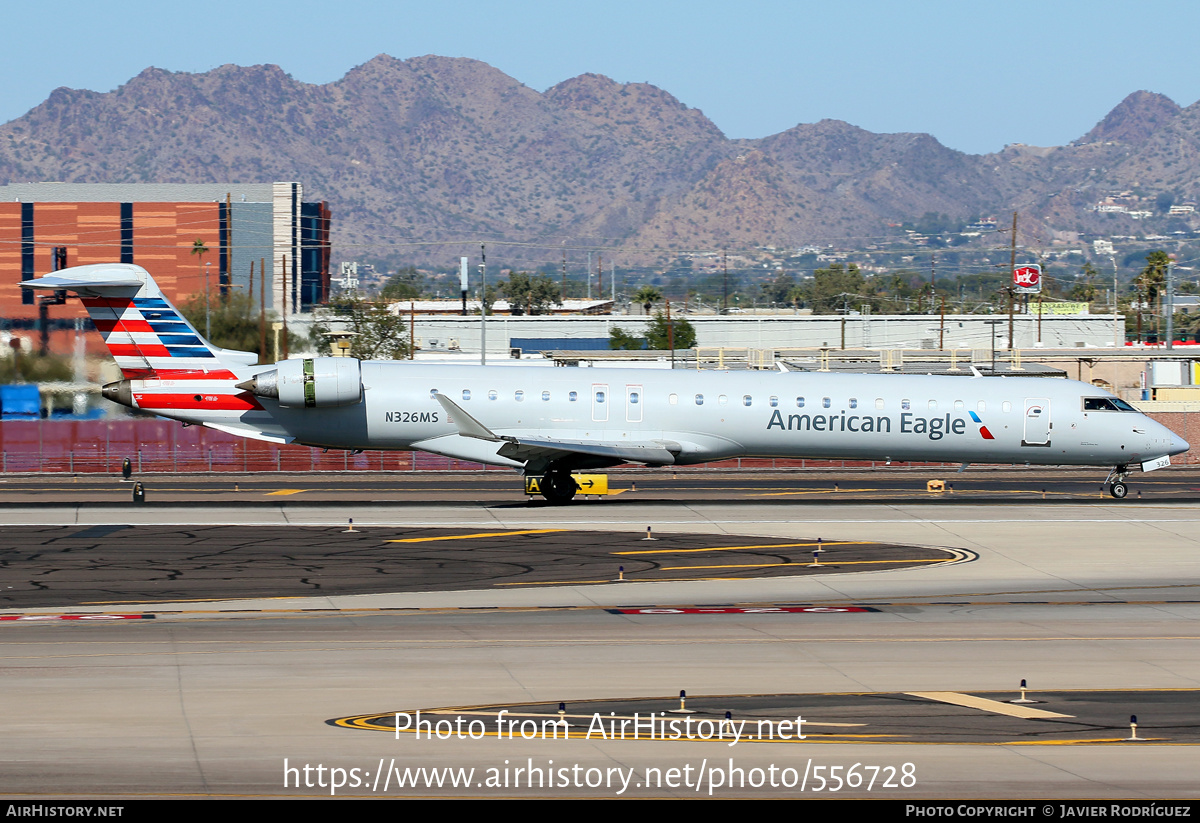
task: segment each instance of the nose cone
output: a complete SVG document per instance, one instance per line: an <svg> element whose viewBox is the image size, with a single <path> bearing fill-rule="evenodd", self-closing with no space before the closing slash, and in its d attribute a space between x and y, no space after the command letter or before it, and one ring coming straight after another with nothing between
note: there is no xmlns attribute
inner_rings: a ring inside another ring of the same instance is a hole
<svg viewBox="0 0 1200 823"><path fill-rule="evenodd" d="M1173 455L1180 454L1186 452L1191 448L1188 442L1178 435L1172 434L1171 444L1168 454Z"/></svg>

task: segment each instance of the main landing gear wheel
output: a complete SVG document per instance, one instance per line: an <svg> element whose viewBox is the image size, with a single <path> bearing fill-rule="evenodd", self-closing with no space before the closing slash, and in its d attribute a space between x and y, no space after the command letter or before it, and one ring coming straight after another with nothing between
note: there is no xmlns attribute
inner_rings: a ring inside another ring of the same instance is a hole
<svg viewBox="0 0 1200 823"><path fill-rule="evenodd" d="M578 485L572 476L568 473L547 473L544 477L541 484L541 493L550 505L564 505L571 502L578 490Z"/></svg>
<svg viewBox="0 0 1200 823"><path fill-rule="evenodd" d="M1115 482L1110 485L1109 492L1111 496L1117 499L1124 499L1128 493L1128 488L1126 484L1122 482Z"/></svg>

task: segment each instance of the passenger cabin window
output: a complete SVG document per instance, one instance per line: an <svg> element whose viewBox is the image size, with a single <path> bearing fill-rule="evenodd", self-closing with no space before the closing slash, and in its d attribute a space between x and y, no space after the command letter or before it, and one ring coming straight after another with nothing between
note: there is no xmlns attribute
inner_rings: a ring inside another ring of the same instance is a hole
<svg viewBox="0 0 1200 823"><path fill-rule="evenodd" d="M858 402L856 398L849 398L849 409L857 409L858 405Z"/></svg>
<svg viewBox="0 0 1200 823"><path fill-rule="evenodd" d="M937 411L937 400L929 400L928 403L928 409L931 411Z"/></svg>
<svg viewBox="0 0 1200 823"><path fill-rule="evenodd" d="M769 404L771 408L777 407L779 402L777 396L769 396Z"/></svg>
<svg viewBox="0 0 1200 823"><path fill-rule="evenodd" d="M1004 401L1002 404L1002 412L1007 413L1011 412L1012 408L1012 405L1010 401Z"/></svg>
<svg viewBox="0 0 1200 823"><path fill-rule="evenodd" d="M678 405L678 395L673 393L669 395L668 401L670 405Z"/></svg>
<svg viewBox="0 0 1200 823"><path fill-rule="evenodd" d="M959 400L954 401L954 406L955 410L963 410L965 407L964 401Z"/></svg>
<svg viewBox="0 0 1200 823"><path fill-rule="evenodd" d="M471 397L471 393L470 390L462 390L462 399L465 401L469 401Z"/></svg>
<svg viewBox="0 0 1200 823"><path fill-rule="evenodd" d="M498 398L498 394L496 390L488 390L488 399L493 401Z"/></svg>
<svg viewBox="0 0 1200 823"><path fill-rule="evenodd" d="M550 401L550 391L543 391L541 394L541 399L544 401Z"/></svg>
<svg viewBox="0 0 1200 823"><path fill-rule="evenodd" d="M629 396L629 400L630 404L637 404L639 401L639 392L630 392Z"/></svg>
<svg viewBox="0 0 1200 823"><path fill-rule="evenodd" d="M431 399L435 399L438 394L439 393L437 389L431 389L430 392L430 397Z"/></svg>
<svg viewBox="0 0 1200 823"><path fill-rule="evenodd" d="M569 402L577 402L578 398L578 393L575 391L571 391L568 396Z"/></svg>
<svg viewBox="0 0 1200 823"><path fill-rule="evenodd" d="M523 402L524 396L524 392L520 390L517 390L514 395L514 399L518 402Z"/></svg>
<svg viewBox="0 0 1200 823"><path fill-rule="evenodd" d="M748 407L752 406L752 396L748 395L744 395L742 401L743 399L743 405Z"/></svg>
<svg viewBox="0 0 1200 823"><path fill-rule="evenodd" d="M911 401L908 399L901 399L901 406L902 410L907 411L911 410Z"/></svg>
<svg viewBox="0 0 1200 823"><path fill-rule="evenodd" d="M986 402L981 400L977 404L977 410L980 412L986 412Z"/></svg>
<svg viewBox="0 0 1200 823"><path fill-rule="evenodd" d="M822 401L822 406L827 409L831 407L831 398L825 396Z"/></svg>
<svg viewBox="0 0 1200 823"><path fill-rule="evenodd" d="M695 404L699 406L704 404L704 396L701 394L695 394Z"/></svg>
<svg viewBox="0 0 1200 823"><path fill-rule="evenodd" d="M801 396L796 398L796 406L799 408L805 408L805 398Z"/></svg>
<svg viewBox="0 0 1200 823"><path fill-rule="evenodd" d="M875 398L875 408L878 410L883 410L885 406L884 399L882 398Z"/></svg>
<svg viewBox="0 0 1200 823"><path fill-rule="evenodd" d="M595 391L595 403L605 403L605 391Z"/></svg>
<svg viewBox="0 0 1200 823"><path fill-rule="evenodd" d="M723 406L727 404L728 400L728 396L721 394L718 398L718 403Z"/></svg>

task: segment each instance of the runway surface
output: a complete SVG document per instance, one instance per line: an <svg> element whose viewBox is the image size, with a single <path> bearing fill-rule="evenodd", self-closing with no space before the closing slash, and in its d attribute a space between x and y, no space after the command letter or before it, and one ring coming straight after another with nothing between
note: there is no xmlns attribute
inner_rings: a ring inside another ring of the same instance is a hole
<svg viewBox="0 0 1200 823"><path fill-rule="evenodd" d="M1105 472L1094 468L970 467L961 473L958 466L881 465L840 470L775 470L713 471L701 469L622 469L609 471L609 497L579 495L575 505L621 504L631 506L659 503L744 501L756 505L826 505L869 502L904 503L926 502L959 503L964 498L977 502L1075 502L1111 500L1104 486ZM0 509L36 504L57 507L82 503L123 507L131 502L133 482L142 482L145 505L175 504L202 507L215 503L244 507L300 507L322 503L356 504L367 503L416 506L476 504L490 506L547 505L541 497L524 495L521 478L510 470L493 470L457 473L437 472L266 474L151 475L133 474L127 483L117 475L9 475L0 482ZM1130 501L1200 502L1200 466L1179 466L1147 474L1136 472L1129 479ZM943 491L929 492L929 480L942 481Z"/></svg>
<svg viewBox="0 0 1200 823"><path fill-rule="evenodd" d="M5 705L4 796L533 796L644 797L879 796L893 798L1191 798L1200 793L1194 732L1200 718L1193 695L1200 686L1200 506L1190 502L1100 501L873 503L822 507L712 500L621 505L617 499L566 508L462 502L422 507L333 502L302 506L6 507L0 517L10 537L30 527L80 530L111 526L174 530L183 527L292 530L299 540L317 528L329 538L350 519L369 533L432 529L438 534L563 529L595 535L590 543L612 551L653 529L702 542L676 548L706 548L750 536L769 542L854 541L955 552L958 561L904 569L870 567L812 575L326 595L6 609L1 622ZM769 708L777 722L796 709L813 737L768 740L561 738L469 734L472 717L501 732L500 710L553 715L562 701L585 733L592 722L677 708L680 689L702 718L739 720ZM338 726L333 720L419 710L463 718L464 735L428 738ZM1073 720L1010 714L1023 678L1035 707ZM1135 713L1141 740L1128 741ZM10 564L3 585L17 585Z"/></svg>

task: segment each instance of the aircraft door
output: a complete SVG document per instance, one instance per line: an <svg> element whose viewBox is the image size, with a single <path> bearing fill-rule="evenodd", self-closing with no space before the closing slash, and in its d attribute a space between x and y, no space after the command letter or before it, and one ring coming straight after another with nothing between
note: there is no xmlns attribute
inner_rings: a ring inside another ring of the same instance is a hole
<svg viewBox="0 0 1200 823"><path fill-rule="evenodd" d="M1022 446L1049 447L1050 443L1051 420L1050 415L1050 401L1046 398L1026 398L1024 406L1024 431Z"/></svg>
<svg viewBox="0 0 1200 823"><path fill-rule="evenodd" d="M592 384L592 422L607 422L609 418L609 410L610 401L608 388L608 384Z"/></svg>
<svg viewBox="0 0 1200 823"><path fill-rule="evenodd" d="M644 394L642 385L638 384L626 384L626 418L627 422L641 422L643 418L643 413L642 411Z"/></svg>

